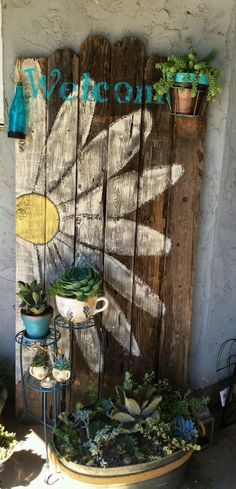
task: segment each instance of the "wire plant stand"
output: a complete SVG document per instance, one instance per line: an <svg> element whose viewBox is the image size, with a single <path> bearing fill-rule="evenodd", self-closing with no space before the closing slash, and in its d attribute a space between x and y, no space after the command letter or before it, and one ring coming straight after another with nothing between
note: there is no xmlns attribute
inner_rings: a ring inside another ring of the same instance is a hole
<svg viewBox="0 0 236 489"><path fill-rule="evenodd" d="M217 366L216 370L219 380L227 378L229 379L229 385L224 407L223 408L222 415L220 423L220 428L223 428L232 424L236 423L236 338L230 338L223 343L220 348L218 353L217 362Z"/></svg>

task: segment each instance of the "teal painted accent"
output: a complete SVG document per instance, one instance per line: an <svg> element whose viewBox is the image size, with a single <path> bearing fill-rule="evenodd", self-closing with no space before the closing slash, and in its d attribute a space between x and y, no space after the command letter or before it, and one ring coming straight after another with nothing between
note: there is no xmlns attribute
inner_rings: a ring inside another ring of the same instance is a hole
<svg viewBox="0 0 236 489"><path fill-rule="evenodd" d="M43 338L47 336L49 332L49 327L50 323L53 313L51 312L47 314L39 316L33 316L27 315L22 312L21 311L21 316L26 330L27 336L32 339L39 339Z"/></svg>
<svg viewBox="0 0 236 489"><path fill-rule="evenodd" d="M22 84L17 84L15 94L10 108L9 119L8 132L8 136L13 138L24 139L26 130L26 113L24 96Z"/></svg>
<svg viewBox="0 0 236 489"><path fill-rule="evenodd" d="M188 82L191 83L195 78L195 74L193 73L177 73L175 77L175 81L178 83L185 83L185 77L188 76ZM199 84L206 85L208 85L208 79L206 75L200 75L199 82Z"/></svg>

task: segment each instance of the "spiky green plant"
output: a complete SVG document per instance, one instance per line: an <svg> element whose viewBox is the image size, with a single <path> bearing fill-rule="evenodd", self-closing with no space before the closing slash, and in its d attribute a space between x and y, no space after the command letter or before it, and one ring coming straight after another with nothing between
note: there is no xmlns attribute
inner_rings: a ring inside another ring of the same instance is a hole
<svg viewBox="0 0 236 489"><path fill-rule="evenodd" d="M49 364L49 360L48 356L41 352L37 353L36 354L33 358L31 365L33 367L48 367Z"/></svg>
<svg viewBox="0 0 236 489"><path fill-rule="evenodd" d="M29 284L22 281L18 281L19 291L17 295L21 298L22 302L19 306L27 313L31 313L34 315L39 315L43 313L47 307L46 294L43 290L42 285L35 280Z"/></svg>
<svg viewBox="0 0 236 489"><path fill-rule="evenodd" d="M111 401L112 409L110 415L112 419L125 424L130 423L140 424L152 421L156 423L160 420L160 410L159 405L162 400L162 396L158 395L156 387L150 383L150 378L146 383L144 378L144 381L142 385L135 384L132 379L131 373L127 372L125 378L123 386L116 386L117 397L116 401Z"/></svg>
<svg viewBox="0 0 236 489"><path fill-rule="evenodd" d="M90 267L71 267L58 279L52 284L49 290L49 295L58 295L64 297L68 297L75 298L80 301L86 301L89 297L98 296L101 292L101 285L102 279L94 269Z"/></svg>
<svg viewBox="0 0 236 489"><path fill-rule="evenodd" d="M60 355L62 356L57 357L53 365L54 368L58 370L70 370L71 368L71 364L70 360L64 357L64 355Z"/></svg>

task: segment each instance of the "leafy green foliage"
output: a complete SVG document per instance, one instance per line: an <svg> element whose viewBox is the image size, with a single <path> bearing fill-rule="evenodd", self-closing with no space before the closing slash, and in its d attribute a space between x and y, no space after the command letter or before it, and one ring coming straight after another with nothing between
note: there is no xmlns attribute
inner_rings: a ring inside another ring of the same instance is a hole
<svg viewBox="0 0 236 489"><path fill-rule="evenodd" d="M22 302L19 306L27 313L31 313L34 315L39 315L43 313L47 307L46 294L43 290L41 284L35 280L29 284L22 281L18 281L19 291L17 295L21 298Z"/></svg>
<svg viewBox="0 0 236 489"><path fill-rule="evenodd" d="M58 279L52 284L49 290L49 295L58 295L64 297L68 297L75 298L80 301L86 301L90 297L100 295L101 291L101 285L102 279L93 268L89 267L71 267Z"/></svg>
<svg viewBox="0 0 236 489"><path fill-rule="evenodd" d="M31 365L33 367L48 367L49 363L49 359L48 356L41 352L38 352L33 358Z"/></svg>
<svg viewBox="0 0 236 489"><path fill-rule="evenodd" d="M0 462L4 462L4 461L15 447L16 443L15 433L8 432L3 425L0 424Z"/></svg>
<svg viewBox="0 0 236 489"><path fill-rule="evenodd" d="M159 97L169 93L170 89L176 85L175 78L177 73L185 73L184 82L181 89L183 89L191 85L191 93L194 98L197 93L200 77L203 75L207 77L208 81L208 88L207 101L215 101L216 97L221 93L222 89L220 80L222 71L221 69L211 67L209 63L214 59L216 55L215 51L213 51L207 56L201 60L199 60L196 52L190 42L188 54L181 56L172 55L168 57L166 62L157 63L156 68L161 71L162 75L158 81L153 85L156 92L155 99L156 101ZM192 80L192 74L194 75L194 79Z"/></svg>
<svg viewBox="0 0 236 489"><path fill-rule="evenodd" d="M60 416L61 423L54 432L56 447L60 454L69 460L97 467L114 467L156 460L180 450L197 450L201 448L196 444L197 432L197 427L194 416L194 409L206 403L207 399L195 399L192 392L182 393L170 386L167 381L156 382L154 373L146 374L141 384L135 382L131 374L126 373L123 385L116 387L116 398L109 400L105 399L99 402L96 397L94 404L87 407L77 402L75 411L71 415L62 412Z"/></svg>
<svg viewBox="0 0 236 489"><path fill-rule="evenodd" d="M54 368L58 370L70 370L71 368L71 363L69 359L68 359L63 355L57 357L53 365Z"/></svg>

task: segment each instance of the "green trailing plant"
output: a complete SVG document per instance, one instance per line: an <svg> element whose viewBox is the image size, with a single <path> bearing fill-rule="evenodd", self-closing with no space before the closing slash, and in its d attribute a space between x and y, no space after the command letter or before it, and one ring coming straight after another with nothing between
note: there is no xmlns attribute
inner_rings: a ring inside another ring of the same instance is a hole
<svg viewBox="0 0 236 489"><path fill-rule="evenodd" d="M58 279L52 284L49 290L49 295L58 295L64 297L69 297L74 298L80 301L85 301L94 296L100 295L101 291L101 287L102 279L94 269L90 267L71 267Z"/></svg>
<svg viewBox="0 0 236 489"><path fill-rule="evenodd" d="M88 407L78 403L73 414L61 413L60 417L61 423L54 431L54 440L56 448L61 456L71 461L86 465L98 467L114 467L146 462L159 459L180 450L199 450L200 446L196 442L198 434L197 429L197 422L193 413L195 404L205 404L206 399L196 401L192 392L182 393L173 388L165 381L157 382L153 373L145 375L142 383L137 383L130 373L126 373L123 385L116 388L116 396L111 399L104 399L99 403L97 399Z"/></svg>
<svg viewBox="0 0 236 489"><path fill-rule="evenodd" d="M6 460L13 450L16 444L16 437L15 433L8 432L3 425L0 424L0 462L4 462Z"/></svg>
<svg viewBox="0 0 236 489"><path fill-rule="evenodd" d="M49 365L49 360L48 356L41 352L38 352L33 358L31 364L32 367L43 367L47 368Z"/></svg>
<svg viewBox="0 0 236 489"><path fill-rule="evenodd" d="M222 71L221 69L210 66L211 61L216 57L216 52L213 51L207 56L202 59L199 59L197 54L193 47L190 41L188 48L188 53L181 56L173 55L167 57L167 61L158 63L156 64L156 68L161 71L161 78L153 85L156 92L154 98L156 100L161 96L169 93L171 88L173 88L176 84L175 76L179 73L185 73L184 82L180 91L187 87L191 84L191 91L192 97L196 96L201 75L202 76L206 76L208 81L208 87L207 100L213 102L222 91L221 82L221 77Z"/></svg>
<svg viewBox="0 0 236 489"><path fill-rule="evenodd" d="M70 370L71 368L71 363L69 359L68 359L63 355L61 355L56 358L54 362L53 367L58 370Z"/></svg>
<svg viewBox="0 0 236 489"><path fill-rule="evenodd" d="M22 309L26 314L39 315L43 314L48 306L46 299L46 294L43 290L42 285L35 280L29 284L22 281L18 281L19 291L17 294L21 299L22 301L20 305Z"/></svg>

